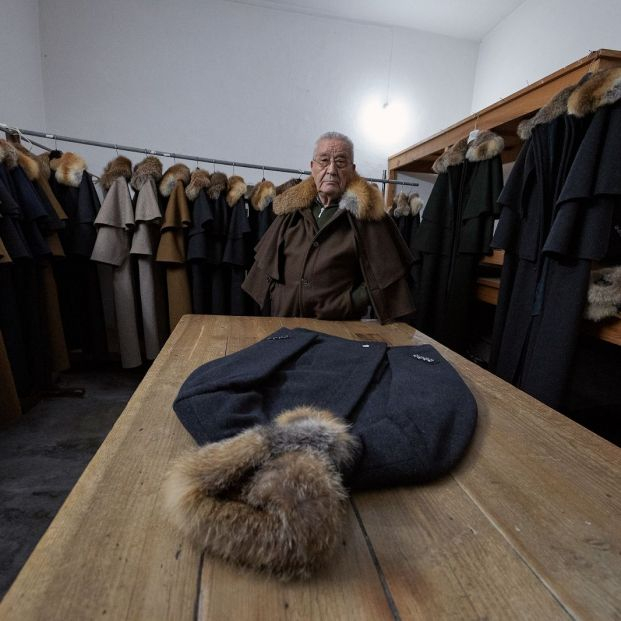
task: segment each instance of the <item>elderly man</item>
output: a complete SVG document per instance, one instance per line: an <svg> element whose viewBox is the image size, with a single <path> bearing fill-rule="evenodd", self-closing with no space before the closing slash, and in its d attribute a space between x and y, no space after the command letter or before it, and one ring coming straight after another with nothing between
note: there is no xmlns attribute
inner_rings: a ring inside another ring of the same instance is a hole
<svg viewBox="0 0 621 621"><path fill-rule="evenodd" d="M275 198L273 208L277 217L256 247L255 263L241 287L263 308L267 305L271 316L299 316L323 319L360 319L371 305L376 317L382 322L409 315L414 309L407 279L412 257L394 224L384 211L383 199L379 190L357 175L355 170L353 142L346 136L335 131L321 135L316 142L311 165L311 177Z"/></svg>

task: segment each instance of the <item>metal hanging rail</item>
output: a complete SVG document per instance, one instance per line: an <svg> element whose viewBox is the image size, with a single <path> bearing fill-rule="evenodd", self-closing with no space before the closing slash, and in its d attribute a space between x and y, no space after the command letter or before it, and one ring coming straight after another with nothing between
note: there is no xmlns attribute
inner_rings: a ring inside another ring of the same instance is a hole
<svg viewBox="0 0 621 621"><path fill-rule="evenodd" d="M146 155L153 155L196 162L202 162L232 167L250 168L258 170L290 173L298 175L311 175L310 171L297 169L271 166L216 159L178 153L168 152L154 149L142 148L118 144L71 137L19 128L0 123L0 128L8 134L32 136L45 138L56 141L74 143L130 152L140 153ZM366 181L381 183L384 190L386 184L390 184L406 186L419 186L417 182L390 180L386 178L375 178L365 177ZM42 148L49 148L36 145Z"/></svg>

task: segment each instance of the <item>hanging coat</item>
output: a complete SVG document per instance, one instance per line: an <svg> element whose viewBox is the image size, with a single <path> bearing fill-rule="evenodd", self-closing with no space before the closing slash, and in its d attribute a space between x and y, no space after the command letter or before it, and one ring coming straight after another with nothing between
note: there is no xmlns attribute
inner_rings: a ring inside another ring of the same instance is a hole
<svg viewBox="0 0 621 621"><path fill-rule="evenodd" d="M142 315L142 326L144 337L146 360L154 360L166 339L168 320L165 287L165 276L160 265L155 262L155 258L159 241L162 215L157 185L162 176L162 163L154 156L147 156L144 160L135 166L131 180L131 185L137 193L135 200L135 228L129 253L136 258L138 269L139 296Z"/></svg>
<svg viewBox="0 0 621 621"><path fill-rule="evenodd" d="M156 260L164 265L166 273L169 325L169 331L173 330L182 316L192 312L192 306L189 279L186 269L186 245L185 232L192 222L185 193L185 185L190 181L190 172L186 165L180 164L175 164L166 171L160 183L159 188L162 196L168 199L161 227L161 235L156 256Z"/></svg>
<svg viewBox="0 0 621 621"><path fill-rule="evenodd" d="M588 285L591 259L602 259L608 251L612 222L612 210L597 209L592 201L574 202L566 191L570 176L583 176L587 168L581 168L576 159L592 121L591 116L568 115L568 99L582 99L589 76L576 87L569 87L552 99L520 132L527 139L500 199L505 206L494 238L494 246L506 249L494 332L491 367L498 375L551 406L560 409L570 376Z"/></svg>
<svg viewBox="0 0 621 621"><path fill-rule="evenodd" d="M68 217L65 229L59 233L66 257L66 261L54 263L54 269L58 287L63 326L69 349L79 351L88 358L105 359L107 355L107 343L99 278L96 264L90 260L96 238L94 222L100 207L100 202L91 176L86 169L86 162L77 154L70 152L50 154L50 165L53 175L50 179L50 186Z"/></svg>
<svg viewBox="0 0 621 621"><path fill-rule="evenodd" d="M136 295L132 274L132 267L130 254L131 238L135 225L133 209L128 183L132 173L131 162L127 157L119 156L107 164L99 180L106 195L94 222L97 232L97 236L91 256L91 260L113 266L113 291L122 367L132 368L142 365L142 360L137 320Z"/></svg>
<svg viewBox="0 0 621 621"><path fill-rule="evenodd" d="M414 323L418 329L457 351L465 351L472 322L478 265L483 255L489 254L494 220L498 215L497 199L502 187L502 166L500 154L505 144L501 137L487 131L483 131L470 143L464 138L438 158L433 167L438 176L426 205L414 242L414 250L420 253L419 277L415 297L417 312Z"/></svg>

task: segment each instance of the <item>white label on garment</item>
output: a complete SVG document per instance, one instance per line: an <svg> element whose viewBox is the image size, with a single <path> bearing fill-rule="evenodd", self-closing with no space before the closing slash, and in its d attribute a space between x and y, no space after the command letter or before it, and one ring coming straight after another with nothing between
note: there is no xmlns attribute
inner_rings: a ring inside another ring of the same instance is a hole
<svg viewBox="0 0 621 621"><path fill-rule="evenodd" d="M363 344L362 347L364 348L368 348L371 346L368 344Z"/></svg>

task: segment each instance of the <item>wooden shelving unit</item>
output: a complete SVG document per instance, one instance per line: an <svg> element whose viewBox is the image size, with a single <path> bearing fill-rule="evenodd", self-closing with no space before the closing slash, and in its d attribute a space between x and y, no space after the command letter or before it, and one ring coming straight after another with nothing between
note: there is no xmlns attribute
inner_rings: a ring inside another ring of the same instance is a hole
<svg viewBox="0 0 621 621"><path fill-rule="evenodd" d="M502 136L505 142L502 158L504 163L514 162L522 144L517 134L517 126L523 120L532 116L557 93L564 88L578 82L587 72L621 66L621 51L605 49L600 49L570 64L546 77L475 113L422 141L388 158L388 174L390 179L396 179L399 172L414 173L432 173L432 164L444 150L466 136L474 128L491 130ZM586 322L585 330L600 339L621 345L621 316L596 324ZM477 296L479 300L492 304L497 304L500 278L484 277L478 279ZM484 259L481 265L501 267L503 251L495 251L493 255ZM388 185L386 204L391 206L394 196L394 185Z"/></svg>

